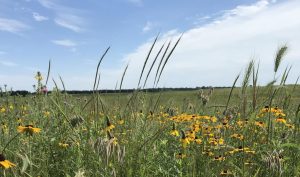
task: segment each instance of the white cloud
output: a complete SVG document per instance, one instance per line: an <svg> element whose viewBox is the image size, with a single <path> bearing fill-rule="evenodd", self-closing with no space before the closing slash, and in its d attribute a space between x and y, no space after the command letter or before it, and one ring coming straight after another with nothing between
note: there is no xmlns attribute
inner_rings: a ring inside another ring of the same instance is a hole
<svg viewBox="0 0 300 177"><path fill-rule="evenodd" d="M82 18L78 17L79 16L65 14L61 14L55 19L55 23L60 26L66 28L75 32L82 32L84 30L82 26L83 26L84 23Z"/></svg>
<svg viewBox="0 0 300 177"><path fill-rule="evenodd" d="M54 44L66 47L73 47L77 46L77 43L71 40L65 39L63 40L54 40L52 41Z"/></svg>
<svg viewBox="0 0 300 177"><path fill-rule="evenodd" d="M174 86L172 87L212 85L216 86L231 85L235 76L243 70L250 59L254 56L260 63L260 80L261 84L266 83L272 79L273 75L273 62L276 50L282 44L287 43L290 48L289 52L282 64L281 70L288 64L292 64L294 68L300 68L300 35L298 35L300 27L300 2L296 0L285 1L276 3L270 3L269 1L261 0L254 4L247 6L239 6L234 9L225 12L223 16L205 25L187 30L177 48L173 54L163 73L160 86ZM146 55L153 41L145 43L124 58L124 65L130 60L130 64L124 82L124 87L132 87L137 84L139 75ZM167 35L163 34L154 50L155 53L165 41L172 38L174 43L180 34L173 31ZM290 73L289 82L292 84L300 73L295 69ZM151 76L148 86L152 86L153 80ZM149 59L148 66L153 62ZM154 59L154 53L150 58ZM154 68L152 75L155 71Z"/></svg>
<svg viewBox="0 0 300 177"><path fill-rule="evenodd" d="M34 19L39 22L48 20L48 17L43 16L36 12L32 12L34 13L32 14Z"/></svg>
<svg viewBox="0 0 300 177"><path fill-rule="evenodd" d="M231 16L235 16L236 15L241 17L242 16L251 16L249 15L255 14L259 12L264 10L270 4L268 0L261 0L256 3L252 5L247 6L243 5L238 6L234 9L226 11L224 12L226 12L223 16L225 19Z"/></svg>
<svg viewBox="0 0 300 177"><path fill-rule="evenodd" d="M0 31L4 31L13 33L17 33L27 29L30 28L27 25L17 20L12 19L0 18Z"/></svg>

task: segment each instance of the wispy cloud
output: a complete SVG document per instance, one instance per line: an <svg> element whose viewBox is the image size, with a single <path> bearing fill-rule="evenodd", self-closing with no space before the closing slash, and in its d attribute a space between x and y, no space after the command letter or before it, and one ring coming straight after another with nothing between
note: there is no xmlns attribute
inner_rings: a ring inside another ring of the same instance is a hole
<svg viewBox="0 0 300 177"><path fill-rule="evenodd" d="M59 8L58 5L56 5L53 1L45 0L38 0L39 3L46 8L52 9L56 9Z"/></svg>
<svg viewBox="0 0 300 177"><path fill-rule="evenodd" d="M17 66L17 64L13 62L10 61L0 60L0 64L7 67L12 67Z"/></svg>
<svg viewBox="0 0 300 177"><path fill-rule="evenodd" d="M52 41L54 44L66 47L73 47L77 46L77 43L71 40L65 39L63 40L52 40Z"/></svg>
<svg viewBox="0 0 300 177"><path fill-rule="evenodd" d="M153 23L149 21L148 21L143 28L142 31L145 33L153 29L154 25L155 27L154 23Z"/></svg>
<svg viewBox="0 0 300 177"><path fill-rule="evenodd" d="M66 28L75 32L80 32L84 31L84 28L82 27L84 23L83 19L79 17L74 15L62 14L55 19L55 23L60 26Z"/></svg>
<svg viewBox="0 0 300 177"><path fill-rule="evenodd" d="M268 0L260 0L256 3L251 5L245 6L247 5L240 5L235 8L234 9L225 11L225 12L223 16L224 19L235 16L247 16L252 15L264 10L270 3L270 1Z"/></svg>
<svg viewBox="0 0 300 177"><path fill-rule="evenodd" d="M4 18L0 18L0 31L4 31L13 33L17 33L23 31L30 28L29 27L29 26L17 20Z"/></svg>
<svg viewBox="0 0 300 177"><path fill-rule="evenodd" d="M44 7L53 10L56 15L56 17L54 20L55 24L56 24L61 27L71 30L75 32L80 32L84 31L84 27L86 24L84 19L78 15L76 14L81 11L80 10L62 5L63 4L56 3L55 1L45 0L38 0L38 2Z"/></svg>
<svg viewBox="0 0 300 177"><path fill-rule="evenodd" d="M3 51L0 51L0 55L3 55L7 53Z"/></svg>
<svg viewBox="0 0 300 177"><path fill-rule="evenodd" d="M241 71L241 67L247 64L252 55L258 57L255 59L260 59L261 76L260 83L267 83L272 77L274 55L278 45L288 43L290 49L288 54L282 64L284 65L289 61L293 63L293 68L300 68L300 60L295 57L300 57L300 37L298 34L300 27L300 2L295 0L272 3L272 1L262 0L248 6L238 6L231 10L226 11L218 18L201 26L192 28L186 31L182 39L165 69L161 80L161 84L173 87L211 85L215 86L230 85L234 77ZM131 61L128 69L126 81L124 81L124 87L130 87L135 84L138 79L137 73L143 65L143 60L141 60L147 53L153 42L146 42L124 58L124 63ZM158 51L160 46L166 41L173 39L173 45L175 40L181 34L172 32L171 35L162 35L153 51L154 53ZM293 71L290 75L290 82L294 82L299 73L292 73L300 71ZM150 77L149 83L154 78Z"/></svg>
<svg viewBox="0 0 300 177"><path fill-rule="evenodd" d="M33 12L32 15L34 19L35 20L39 22L48 20L49 18L45 16L43 16L36 12Z"/></svg>

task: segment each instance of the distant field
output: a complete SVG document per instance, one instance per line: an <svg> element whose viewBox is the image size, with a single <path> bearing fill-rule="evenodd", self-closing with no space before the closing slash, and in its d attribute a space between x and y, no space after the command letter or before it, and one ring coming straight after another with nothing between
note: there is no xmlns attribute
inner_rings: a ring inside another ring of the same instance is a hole
<svg viewBox="0 0 300 177"><path fill-rule="evenodd" d="M198 90L188 91L164 91L157 93L149 93L143 92L142 95L145 100L145 104L154 104L158 99L159 105L164 105L168 107L178 107L184 112L190 103L191 107L201 106L202 104L201 98L199 98L199 94L201 89ZM213 90L213 94L209 98L206 108L212 110L216 108L221 108L225 106L230 92L231 88L218 88ZM113 105L120 104L125 106L133 93L102 93L101 96L105 105L106 105L108 109ZM296 106L300 103L300 86L289 85L286 90L293 95L291 98L291 105ZM266 87L260 87L258 92L259 102L260 106L265 106L268 96ZM229 106L235 106L240 104L240 88L234 88L233 92ZM83 99L89 99L91 95L75 95L73 96ZM248 101L251 105L251 88L248 88ZM208 94L209 89L203 89L204 94ZM152 109L148 107L149 111Z"/></svg>

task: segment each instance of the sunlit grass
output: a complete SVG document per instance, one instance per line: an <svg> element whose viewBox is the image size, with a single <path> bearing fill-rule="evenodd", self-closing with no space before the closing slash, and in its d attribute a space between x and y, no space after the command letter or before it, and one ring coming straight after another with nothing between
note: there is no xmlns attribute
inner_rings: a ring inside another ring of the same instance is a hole
<svg viewBox="0 0 300 177"><path fill-rule="evenodd" d="M130 93L100 94L97 90L99 83L99 66L109 47L100 60L95 76L92 95L70 95L63 92L56 86L50 94L44 85L48 82L50 71L50 61L47 77L39 73L35 77L37 82L35 85L36 93L31 97L12 96L5 88L1 93L0 108L0 172L1 176L132 176L271 176L300 176L300 147L299 130L300 116L299 112L300 90L299 85L286 85L286 78L290 70L288 68L281 76L281 80L277 82L271 82L266 86L257 86L258 74L258 67L254 60L250 62L242 78L242 87L236 87L239 77L235 79L231 89L211 89L195 91L181 91L152 93L142 92L140 85L144 86L151 71L145 72L143 67L140 78L147 73L145 82L139 81L137 91ZM157 69L158 76L154 85L157 85L163 69L179 40L167 55L166 49L161 59L162 67ZM275 61L274 75L279 78L278 68L286 50L284 45L284 49L280 48ZM146 57L145 66L150 55L152 48ZM126 73L127 65L122 76L122 81ZM119 88L121 90L122 82Z"/></svg>

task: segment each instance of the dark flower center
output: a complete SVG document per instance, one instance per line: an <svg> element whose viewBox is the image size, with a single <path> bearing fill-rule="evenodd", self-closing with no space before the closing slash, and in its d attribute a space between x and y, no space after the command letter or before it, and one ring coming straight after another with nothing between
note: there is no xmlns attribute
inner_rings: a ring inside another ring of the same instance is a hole
<svg viewBox="0 0 300 177"><path fill-rule="evenodd" d="M6 160L4 155L2 154L0 154L0 161L5 161Z"/></svg>

